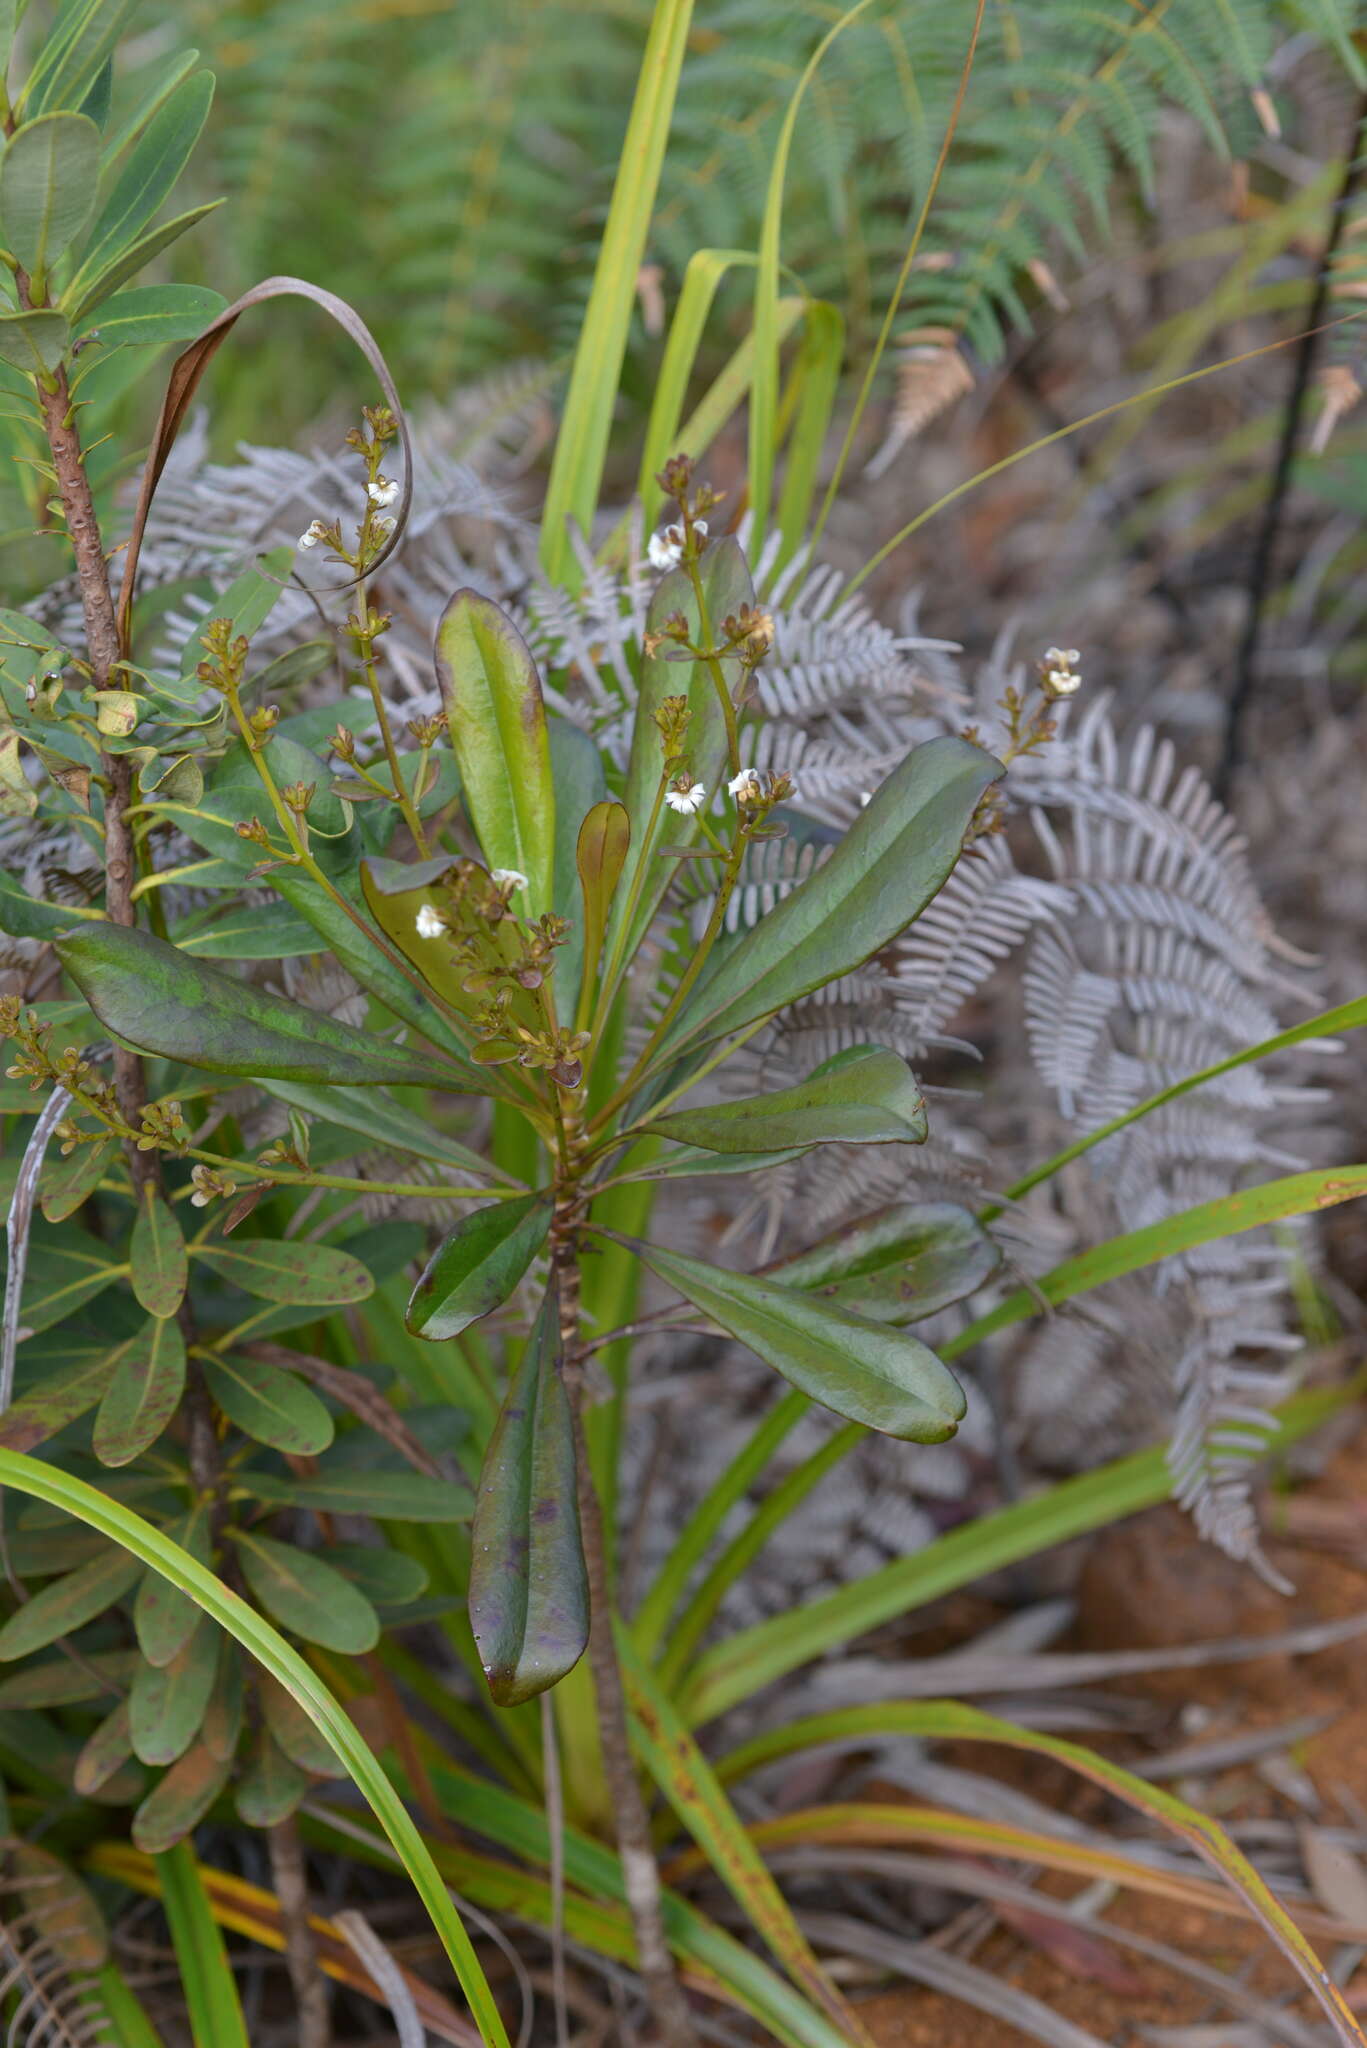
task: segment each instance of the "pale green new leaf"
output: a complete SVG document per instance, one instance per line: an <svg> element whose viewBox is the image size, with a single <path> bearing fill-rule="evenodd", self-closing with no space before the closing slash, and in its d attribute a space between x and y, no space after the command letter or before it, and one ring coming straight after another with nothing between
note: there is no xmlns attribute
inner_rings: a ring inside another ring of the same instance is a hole
<svg viewBox="0 0 1367 2048"><path fill-rule="evenodd" d="M717 1152L747 1154L832 1143L922 1143L928 1133L924 1102L913 1074L901 1056L883 1047L862 1046L846 1049L821 1064L802 1082L763 1096L742 1098L668 1113L645 1121L643 1130Z"/></svg>

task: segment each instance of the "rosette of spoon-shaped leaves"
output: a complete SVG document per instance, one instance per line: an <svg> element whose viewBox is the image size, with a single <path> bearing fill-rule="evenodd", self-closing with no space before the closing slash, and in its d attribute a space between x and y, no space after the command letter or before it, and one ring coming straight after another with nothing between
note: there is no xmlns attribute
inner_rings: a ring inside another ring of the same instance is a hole
<svg viewBox="0 0 1367 2048"><path fill-rule="evenodd" d="M868 1428L909 1441L940 1443L953 1435L967 1408L961 1387L942 1361L924 1343L885 1323L861 1316L770 1278L727 1271L652 1244L632 1244L642 1262L692 1303L708 1320L753 1351L802 1392L837 1413Z"/></svg>
<svg viewBox="0 0 1367 2048"><path fill-rule="evenodd" d="M969 742L946 735L915 748L878 789L828 860L750 929L720 942L657 1050L655 1067L742 1030L858 967L915 921L952 872L983 793L1005 772L999 760Z"/></svg>
<svg viewBox="0 0 1367 2048"><path fill-rule="evenodd" d="M223 1073L357 1087L387 1083L444 1086L458 1092L480 1091L477 1072L434 1053L419 1053L341 1023L213 969L145 931L101 922L76 929L57 942L55 950L99 1021L115 1038L139 1051L154 1053Z"/></svg>
<svg viewBox="0 0 1367 2048"><path fill-rule="evenodd" d="M922 1094L907 1063L896 1053L878 1046L855 1046L836 1053L795 1086L767 1094L674 1111L646 1121L643 1130L723 1154L753 1154L811 1147L823 1143L922 1143L928 1133Z"/></svg>

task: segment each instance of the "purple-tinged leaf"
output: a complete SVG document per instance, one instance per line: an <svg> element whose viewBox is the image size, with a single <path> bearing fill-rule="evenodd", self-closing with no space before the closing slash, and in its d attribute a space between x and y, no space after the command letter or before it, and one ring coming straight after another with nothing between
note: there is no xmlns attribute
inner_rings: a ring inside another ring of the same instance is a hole
<svg viewBox="0 0 1367 2048"><path fill-rule="evenodd" d="M971 1211L955 1203L896 1203L857 1219L802 1252L765 1269L765 1275L783 1285L812 1292L850 1312L881 1322L900 1325L920 1320L977 1291L1000 1265L1000 1250Z"/></svg>
<svg viewBox="0 0 1367 2048"><path fill-rule="evenodd" d="M134 1845L146 1855L161 1854L185 1838L206 1814L226 1784L232 1769L231 1760L220 1759L202 1742L186 1751L135 1811L131 1829Z"/></svg>
<svg viewBox="0 0 1367 2048"><path fill-rule="evenodd" d="M573 1668L588 1644L589 1594L578 1519L576 1446L572 1414L562 1375L558 1288L551 1285L506 1395L481 1471L472 1530L469 1605L472 1630L493 1698L501 1705L513 1705L548 1689Z"/></svg>
<svg viewBox="0 0 1367 2048"><path fill-rule="evenodd" d="M172 1209L149 1183L133 1229L130 1251L132 1289L141 1306L152 1316L171 1317L179 1310L188 1282L188 1262L183 1233Z"/></svg>
<svg viewBox="0 0 1367 2048"><path fill-rule="evenodd" d="M160 1318L152 1315L141 1332L120 1348L114 1372L102 1399L93 1430L93 1447L98 1458L109 1467L129 1464L157 1440L176 1412L185 1386L186 1356L182 1334L174 1317Z"/></svg>

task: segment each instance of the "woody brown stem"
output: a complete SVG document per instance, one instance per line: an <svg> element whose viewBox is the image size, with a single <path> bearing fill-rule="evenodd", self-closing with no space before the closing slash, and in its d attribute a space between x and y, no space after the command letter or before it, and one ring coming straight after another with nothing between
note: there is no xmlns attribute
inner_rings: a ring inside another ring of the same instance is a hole
<svg viewBox="0 0 1367 2048"><path fill-rule="evenodd" d="M310 1920L306 1869L296 1820L291 1816L267 1830L273 1884L279 1905L286 1948L286 1960L296 2006L298 2048L329 2048L331 2038L328 1987L318 1963L317 1946Z"/></svg>
<svg viewBox="0 0 1367 2048"><path fill-rule="evenodd" d="M611 1586L601 1505L593 1478L583 1420L583 1364L579 1328L580 1270L575 1236L582 1208L576 1189L562 1194L552 1232L553 1257L558 1281L565 1382L571 1405L575 1438L580 1529L590 1597L589 1655L604 1768L612 1799L622 1877L636 1942L638 1967L664 2048L697 2048L698 2038L668 1945L663 1922L661 1881L650 1833L649 1820L631 1750L624 1688L614 1643Z"/></svg>

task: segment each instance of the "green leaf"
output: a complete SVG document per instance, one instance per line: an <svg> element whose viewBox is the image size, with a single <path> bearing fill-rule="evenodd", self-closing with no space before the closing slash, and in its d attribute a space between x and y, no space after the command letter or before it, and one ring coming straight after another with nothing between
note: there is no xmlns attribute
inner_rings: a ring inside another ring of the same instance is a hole
<svg viewBox="0 0 1367 2048"><path fill-rule="evenodd" d="M0 929L13 936L46 939L71 928L73 917L98 920L104 915L100 911L53 904L31 897L17 885L12 875L0 869Z"/></svg>
<svg viewBox="0 0 1367 2048"><path fill-rule="evenodd" d="M143 1661L135 1668L130 1694L130 1733L135 1754L148 1765L167 1765L182 1755L198 1733L216 1679L219 1650L219 1632L214 1622L201 1614L188 1641L167 1664L157 1666Z"/></svg>
<svg viewBox="0 0 1367 2048"><path fill-rule="evenodd" d="M665 697L686 694L691 712L686 739L688 759L694 774L712 792L727 760L725 721L711 674L706 664L670 661L664 649L643 659L625 791L631 834L630 849L608 927L610 955L632 959L674 876L674 863L657 858L659 835L657 805L664 763L656 715ZM737 540L729 536L706 548L699 571L711 627L755 599L748 565ZM671 614L682 614L694 643L699 643L703 625L691 579L681 567L668 572L658 584L647 612L647 632L659 632ZM671 844L688 846L702 839L698 817L669 814ZM624 929L627 907L642 861L648 869L629 927ZM740 679L740 663L732 657L719 664L733 698ZM657 816L655 832L649 831L652 816Z"/></svg>
<svg viewBox="0 0 1367 2048"><path fill-rule="evenodd" d="M725 1176L751 1173L804 1155L806 1147L790 1147L754 1154L720 1154L703 1147L681 1147L622 1177L632 1181L649 1181L704 1176Z"/></svg>
<svg viewBox="0 0 1367 2048"><path fill-rule="evenodd" d="M317 1395L296 1375L254 1359L236 1356L226 1359L204 1359L205 1378L213 1398L234 1423L254 1440L293 1455L314 1455L330 1446L335 1431L331 1415Z"/></svg>
<svg viewBox="0 0 1367 2048"><path fill-rule="evenodd" d="M137 0L69 0L58 15L32 67L25 92L39 111L79 106L91 90L117 43Z"/></svg>
<svg viewBox="0 0 1367 2048"><path fill-rule="evenodd" d="M112 1550L87 1565L46 1585L0 1627L0 1661L9 1661L46 1646L62 1636L73 1633L114 1605L129 1591L139 1575L138 1562L120 1550Z"/></svg>
<svg viewBox="0 0 1367 2048"><path fill-rule="evenodd" d="M544 1192L500 1201L471 1213L457 1224L432 1255L410 1298L404 1321L410 1333L435 1340L453 1337L506 1301L548 1238L554 1203L552 1194Z"/></svg>
<svg viewBox="0 0 1367 2048"><path fill-rule="evenodd" d="M136 1048L219 1072L350 1086L392 1083L442 1086L444 1067L436 1055L419 1056L207 967L146 932L107 924L70 932L55 948L97 1017L115 1036ZM460 1072L446 1066L447 1086L462 1087Z"/></svg>
<svg viewBox="0 0 1367 2048"><path fill-rule="evenodd" d="M130 1247L131 1285L138 1302L151 1316L174 1317L183 1302L188 1282L188 1261L183 1234L174 1213L154 1187L148 1185L135 1222Z"/></svg>
<svg viewBox="0 0 1367 2048"><path fill-rule="evenodd" d="M66 318L59 312L50 309L0 315L0 361L31 376L48 375L60 366L68 344L69 330Z"/></svg>
<svg viewBox="0 0 1367 2048"><path fill-rule="evenodd" d="M244 1239L235 1237L230 1241L194 1244L191 1254L195 1259L244 1292L261 1299L297 1306L329 1307L353 1304L371 1295L375 1285L367 1268L357 1259L335 1247L292 1241L287 1243L268 1238Z"/></svg>
<svg viewBox="0 0 1367 2048"><path fill-rule="evenodd" d="M472 1631L493 1699L501 1706L514 1705L548 1689L574 1667L588 1643L589 1589L579 1529L575 1432L569 1399L563 1384L558 1289L552 1283L511 1381L481 1469L471 1536L469 1611Z"/></svg>
<svg viewBox="0 0 1367 2048"><path fill-rule="evenodd" d="M221 1638L217 1673L213 1690L201 1725L200 1738L213 1754L224 1760L231 1760L235 1755L245 1715L245 1694L244 1663L238 1643L224 1633ZM263 1683L267 1682L262 1674L257 1674Z"/></svg>
<svg viewBox="0 0 1367 2048"><path fill-rule="evenodd" d="M595 737L562 716L550 715L547 722L556 800L553 911L568 922L564 942L555 950L553 990L559 1021L567 1027L574 1023L584 969L585 937L577 859L579 828L589 812L608 797L604 754Z"/></svg>
<svg viewBox="0 0 1367 2048"><path fill-rule="evenodd" d="M829 1408L865 1426L905 1440L932 1443L951 1438L966 1409L961 1388L939 1358L920 1341L767 1280L726 1271L651 1244L635 1246L643 1263L687 1298L711 1320L754 1351L803 1392Z"/></svg>
<svg viewBox="0 0 1367 2048"><path fill-rule="evenodd" d="M526 887L514 893L534 918L551 909L554 879L555 795L541 684L532 657L511 619L497 604L468 588L453 596L438 625L436 639L437 668L448 716L449 729L472 824L490 868L516 870L526 877Z"/></svg>
<svg viewBox="0 0 1367 2048"><path fill-rule="evenodd" d="M848 1223L808 1249L767 1269L768 1276L784 1285L815 1292L853 1313L883 1322L904 1324L922 1319L978 1290L1000 1265L1000 1251L971 1211L955 1203L896 1203Z"/></svg>
<svg viewBox="0 0 1367 2048"><path fill-rule="evenodd" d="M336 1758L307 1715L286 1688L262 1672L257 1679L261 1707L265 1722L276 1744L287 1758L311 1776L336 1777L340 1775Z"/></svg>
<svg viewBox="0 0 1367 2048"><path fill-rule="evenodd" d="M642 1129L722 1153L751 1153L788 1147L805 1148L824 1143L922 1143L928 1133L923 1100L910 1068L898 1054L882 1047L862 1046L841 1051L817 1067L803 1082L771 1094L676 1111L646 1121Z"/></svg>
<svg viewBox="0 0 1367 2048"><path fill-rule="evenodd" d="M268 1079L266 1091L288 1105L366 1137L387 1148L436 1161L477 1177L488 1177L493 1170L489 1162L478 1153L436 1128L432 1122L373 1089L346 1092Z"/></svg>
<svg viewBox="0 0 1367 2048"><path fill-rule="evenodd" d="M584 972L593 976L599 961L610 912L628 854L631 837L631 819L625 806L613 801L595 803L583 820L576 843L576 863L582 903L582 951Z"/></svg>
<svg viewBox="0 0 1367 2048"><path fill-rule="evenodd" d="M111 1652L86 1653L78 1664L63 1654L29 1666L0 1680L0 1710L16 1710L85 1703L114 1695L126 1687L137 1659L134 1652L120 1650ZM104 1543L99 1544L102 1552L110 1547Z"/></svg>
<svg viewBox="0 0 1367 2048"><path fill-rule="evenodd" d="M94 122L80 113L62 112L42 116L17 129L0 159L0 230L6 246L30 274L45 274L84 226L93 206L99 174L100 132Z"/></svg>
<svg viewBox="0 0 1367 2048"><path fill-rule="evenodd" d="M571 524L589 534L601 502L603 471L631 320L693 13L692 0L662 0L653 10L627 131L618 160L612 199L597 260L589 303L581 326L555 450L541 524L541 559L548 577L555 584L577 590L583 577L571 541Z"/></svg>
<svg viewBox="0 0 1367 2048"><path fill-rule="evenodd" d="M82 335L94 335L106 349L126 345L162 345L194 339L226 306L223 295L205 286L172 284L138 287L117 294L105 302L96 321L83 323Z"/></svg>
<svg viewBox="0 0 1367 2048"><path fill-rule="evenodd" d="M418 918L424 907L442 911L441 896L433 884L455 864L444 855L410 865L380 857L365 858L360 865L361 887L365 902L376 925L422 976L429 989L465 1019L472 1021L482 1006L482 1000L464 987L470 968L458 958L445 931L427 934L419 929Z"/></svg>
<svg viewBox="0 0 1367 2048"><path fill-rule="evenodd" d="M158 1668L168 1665L187 1647L199 1620L199 1610L190 1595L150 1570L143 1575L134 1604L134 1626L142 1656L148 1664ZM167 1526L167 1535L207 1568L211 1562L207 1507L200 1503L188 1515Z"/></svg>
<svg viewBox="0 0 1367 2048"><path fill-rule="evenodd" d="M732 1034L861 965L915 920L945 882L960 856L964 836L984 791L1003 773L1000 762L969 743L946 735L915 748L881 786L830 857L737 942L717 950L665 1039L665 1052Z"/></svg>
<svg viewBox="0 0 1367 2048"><path fill-rule="evenodd" d="M402 1472L377 1468L320 1472L306 1479L265 1473L248 1467L236 1474L236 1482L250 1497L268 1503L309 1509L326 1514L351 1513L400 1522L445 1523L469 1520L473 1509L473 1494L462 1480L447 1481L416 1472Z"/></svg>
<svg viewBox="0 0 1367 2048"><path fill-rule="evenodd" d="M50 1223L59 1223L75 1212L98 1185L111 1161L111 1140L77 1145L68 1159L48 1158L40 1180L40 1202L43 1214Z"/></svg>
<svg viewBox="0 0 1367 2048"><path fill-rule="evenodd" d="M178 949L193 956L214 959L278 960L312 955L320 951L318 937L312 926L285 904L217 903L174 925L169 936Z"/></svg>
<svg viewBox="0 0 1367 2048"><path fill-rule="evenodd" d="M119 1349L111 1348L108 1352L81 1359L45 1375L42 1382L22 1397L0 1418L0 1446L19 1451L29 1451L51 1438L93 1408L101 1399L118 1363ZM33 1327L33 1309L27 1298L23 1310L24 1321Z"/></svg>
<svg viewBox="0 0 1367 2048"><path fill-rule="evenodd" d="M174 1849L157 1854L157 1878L175 1953L176 1967L183 1991L193 2048L251 2048L232 1970L191 1843L182 1839Z"/></svg>
<svg viewBox="0 0 1367 2048"><path fill-rule="evenodd" d="M311 1779L280 1750L267 1731L261 1730L256 1737L247 1767L239 1778L235 1793L235 1805L239 1817L245 1825L257 1828L270 1828L289 1817L311 1790Z"/></svg>
<svg viewBox="0 0 1367 2048"><path fill-rule="evenodd" d="M83 1797L92 1797L133 1759L129 1706L126 1699L120 1701L89 1737L74 1763L72 1777L74 1789Z"/></svg>
<svg viewBox="0 0 1367 2048"><path fill-rule="evenodd" d="M198 1743L184 1753L135 1811L130 1829L134 1845L145 1854L162 1854L185 1840L211 1808L231 1776L232 1761L217 1758L205 1743ZM215 2046L226 2037L217 2032L211 2038Z"/></svg>
<svg viewBox="0 0 1367 2048"><path fill-rule="evenodd" d="M94 225L72 291L74 298L133 242L169 196L189 158L206 121L214 91L213 73L202 69L184 80L159 107L126 159Z"/></svg>
<svg viewBox="0 0 1367 2048"><path fill-rule="evenodd" d="M264 1609L279 1623L307 1641L346 1655L360 1655L374 1648L380 1637L380 1624L372 1605L350 1582L315 1555L255 1533L234 1532L246 1584Z"/></svg>
<svg viewBox="0 0 1367 2048"><path fill-rule="evenodd" d="M429 1576L426 1568L417 1558L383 1546L331 1543L328 1550L329 1562L355 1585L379 1608L402 1606L420 1598L427 1591Z"/></svg>
<svg viewBox="0 0 1367 2048"><path fill-rule="evenodd" d="M152 1316L140 1334L120 1348L114 1372L100 1405L93 1432L93 1447L98 1458L107 1466L125 1466L156 1442L176 1412L185 1386L186 1356L183 1337L175 1318Z"/></svg>
<svg viewBox="0 0 1367 2048"><path fill-rule="evenodd" d="M225 202L217 200L198 206L151 229L114 259L104 272L93 279L69 312L74 327L83 328L89 324L90 316L116 293L120 287L146 267L160 252Z"/></svg>
<svg viewBox="0 0 1367 2048"><path fill-rule="evenodd" d="M387 1776L346 1714L300 1654L242 1600L153 1526L97 1489L40 1460L0 1448L0 1485L47 1503L125 1547L136 1562L149 1565L193 1594L198 1603L279 1682L286 1686L326 1738L383 1829L436 1928L485 2041L493 2048L509 2048L507 2032L476 1954L428 1848ZM199 1924L186 1916L198 1873L192 1857L182 1850L158 1866L190 2010L196 2010L190 1983L208 1967L214 1944ZM196 2048L246 2048L243 2035L196 2028Z"/></svg>

